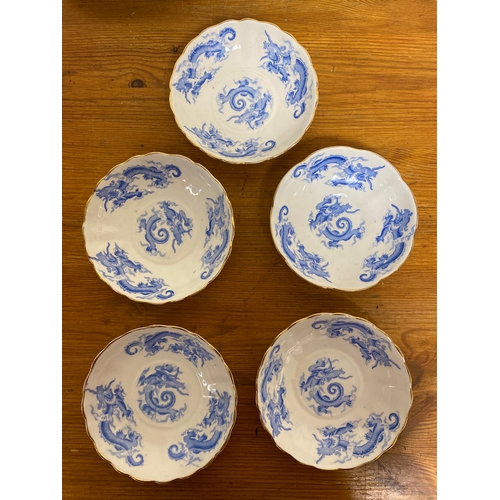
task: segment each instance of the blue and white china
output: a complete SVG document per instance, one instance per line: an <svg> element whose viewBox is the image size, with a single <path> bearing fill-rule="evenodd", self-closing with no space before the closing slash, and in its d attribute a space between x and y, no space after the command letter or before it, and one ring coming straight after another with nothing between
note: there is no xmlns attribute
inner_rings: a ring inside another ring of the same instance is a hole
<svg viewBox="0 0 500 500"><path fill-rule="evenodd" d="M348 291L362 290L375 285L384 278L395 272L406 260L412 248L415 230L417 226L417 208L413 194L396 169L385 159L373 152L345 147L328 147L314 153L288 171L282 179L276 190L270 219L271 231L276 248L291 268L304 279L323 288L333 288Z"/></svg>
<svg viewBox="0 0 500 500"><path fill-rule="evenodd" d="M178 301L202 289L220 273L230 254L234 232L234 224L232 208L222 185L202 166L182 156L159 153L152 153L132 158L114 168L105 178L100 181L88 203L83 228L87 253L97 273L111 288L135 301L157 304Z"/></svg>
<svg viewBox="0 0 500 500"><path fill-rule="evenodd" d="M232 375L219 353L203 338L180 327L156 325L132 330L112 341L95 359L83 389L82 409L88 433L100 455L117 470L141 481L165 482L189 476L210 463L221 451L228 440L236 418L237 395Z"/></svg>
<svg viewBox="0 0 500 500"><path fill-rule="evenodd" d="M302 463L326 470L353 468L374 460L393 445L406 424L408 412L412 403L411 377L401 352L389 337L368 321L345 314L321 313L299 320L278 336L266 353L258 373L256 401L263 425L273 438L278 447Z"/></svg>
<svg viewBox="0 0 500 500"><path fill-rule="evenodd" d="M258 163L279 156L297 143L306 131L313 119L318 99L318 79L307 51L289 34L279 29L276 25L251 19L229 20L205 30L188 44L174 67L170 83L170 105L178 125L190 141L212 157L231 163Z"/></svg>

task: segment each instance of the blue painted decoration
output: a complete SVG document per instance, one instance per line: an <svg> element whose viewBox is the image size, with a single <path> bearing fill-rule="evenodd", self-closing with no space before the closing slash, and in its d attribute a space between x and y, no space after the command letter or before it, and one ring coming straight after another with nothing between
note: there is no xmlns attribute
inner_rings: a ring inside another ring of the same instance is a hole
<svg viewBox="0 0 500 500"><path fill-rule="evenodd" d="M317 330L325 330L326 337L333 338L341 338L358 348L366 364L374 363L372 369L381 366L389 367L394 366L399 369L400 368L394 361L390 359L387 350L392 350L391 343L386 339L378 335L370 328L364 324L351 320L335 319L329 320L319 320L314 322L311 326Z"/></svg>
<svg viewBox="0 0 500 500"><path fill-rule="evenodd" d="M259 143L260 138L255 138L249 139L243 142L233 140L229 138L224 138L218 130L210 123L207 130L207 124L204 122L201 128L196 127L190 128L186 126L184 127L197 136L199 140L199 144L204 148L216 154L229 158L239 158L252 157L259 158L264 153L273 149L276 145L275 140L269 140L262 144Z"/></svg>
<svg viewBox="0 0 500 500"><path fill-rule="evenodd" d="M207 279L213 274L214 270L222 264L230 239L231 219L229 211L225 204L225 196L220 194L217 199L207 198L206 206L207 212L208 224L205 233L206 236L204 246L206 250L202 257L202 268L201 279Z"/></svg>
<svg viewBox="0 0 500 500"><path fill-rule="evenodd" d="M308 89L308 70L306 65L288 39L284 41L284 45L279 45L272 40L266 30L267 41L264 41L263 46L266 53L261 59L263 63L261 67L265 69L272 74L276 74L284 85L286 90L286 94L285 99L287 106L294 106L294 111L293 115L296 120L303 114L306 108L306 101L312 97L311 85Z"/></svg>
<svg viewBox="0 0 500 500"><path fill-rule="evenodd" d="M187 406L186 404L177 409L173 408L177 400L176 394L183 396L189 396L184 383L178 378L182 373L178 367L167 363L162 365L156 365L150 374L150 368L145 369L141 374L138 381L138 385L140 389L138 393L140 397L138 400L140 410L147 416L154 421L161 423L166 422L170 419L171 422L178 421L185 413Z"/></svg>
<svg viewBox="0 0 500 500"><path fill-rule="evenodd" d="M360 225L355 228L350 218L344 216L340 217L341 214L354 214L360 210L349 210L353 207L348 203L344 203L340 202L340 196L327 195L320 203L316 205L317 213L310 212L309 221L309 226L312 231L317 230L317 236L324 238L320 241L328 248L344 248L340 242L352 240L352 244L356 243L357 239L361 239L364 233L364 221L361 221ZM334 220L335 225L331 224Z"/></svg>
<svg viewBox="0 0 500 500"><path fill-rule="evenodd" d="M328 262L324 263L324 259L316 254L307 252L304 246L297 238L295 230L291 222L289 222L287 217L289 210L287 206L283 205L279 212L278 221L275 225L276 234L280 239L281 246L289 262L298 270L307 277L317 276L330 282L330 275L327 270Z"/></svg>
<svg viewBox="0 0 500 500"><path fill-rule="evenodd" d="M236 114L229 117L227 121L233 120L237 124L246 124L249 128L253 130L260 127L265 121L268 118L269 114L266 108L271 106L272 96L266 92L262 92L262 87L258 86L258 80L252 80L246 77L236 81L237 87L228 90L224 87L223 92L218 94L217 99L220 114L224 114L224 106L228 103L231 109L242 114Z"/></svg>
<svg viewBox="0 0 500 500"><path fill-rule="evenodd" d="M326 457L337 458L332 462L337 463L344 463L354 458L366 457L377 450L381 453L388 445L391 438L391 433L398 428L400 423L399 412L394 412L387 415L371 413L363 424L362 428L367 430L363 437L365 441L356 442L354 431L359 426L359 421L355 422L347 422L339 427L329 426L318 429L319 433L319 437L315 434L312 435L318 443L317 452L319 459L315 462L318 463Z"/></svg>
<svg viewBox="0 0 500 500"><path fill-rule="evenodd" d="M158 204L159 209L152 208L149 215L147 211L139 217L137 221L139 232L144 231L144 236L146 243L140 243L150 255L155 255L166 256L158 249L157 245L163 245L167 243L172 235L172 249L176 254L176 243L179 247L183 242L183 235L190 235L193 228L193 221L187 216L183 210L176 211L177 204L170 201L163 201Z"/></svg>
<svg viewBox="0 0 500 500"><path fill-rule="evenodd" d="M332 360L327 357L322 357L309 367L309 375L306 380L306 375L302 374L299 381L299 386L302 394L304 394L307 400L316 403L310 407L319 415L332 415L332 409L342 408L342 413L348 406L351 407L355 400L354 394L358 389L354 386L349 394L345 394L344 385L337 381L351 379L353 375L344 376L346 372L341 368L336 368L334 363L338 363L338 360Z"/></svg>
<svg viewBox="0 0 500 500"><path fill-rule="evenodd" d="M316 181L325 178L326 172L330 170L331 176L324 183L335 187L342 186L360 191L365 191L366 186L373 190L372 182L378 174L378 170L383 169L385 166L371 168L361 163L369 161L361 157L348 158L341 155L329 155L322 153L308 160L307 162L297 166L293 171L292 176L297 178L303 175L305 181L310 182Z"/></svg>
<svg viewBox="0 0 500 500"><path fill-rule="evenodd" d="M220 393L215 390L210 398L208 411L204 419L196 427L187 429L182 433L183 443L173 444L168 448L168 456L173 460L178 461L183 460L188 465L200 466L196 462L202 462L200 454L213 451L218 444L229 429L231 424L231 416L229 410L231 396L226 392Z"/></svg>
<svg viewBox="0 0 500 500"><path fill-rule="evenodd" d="M262 378L260 388L260 397L265 409L262 413L263 421L267 418L271 427L273 437L278 436L281 431L289 431L292 427L285 427L285 423L293 425L290 419L289 412L285 405L284 398L286 391L285 385L283 377L278 388L269 393L268 385L273 379L278 377L281 371L283 364L281 355L278 355L280 350L280 345L275 345L270 353L267 362L262 368Z"/></svg>
<svg viewBox="0 0 500 500"><path fill-rule="evenodd" d="M121 385L118 382L113 389L115 378L106 385L99 385L94 389L86 388L85 390L96 397L97 406L90 405L90 412L98 423L100 435L103 440L112 446L109 452L118 458L125 459L127 464L134 467L143 465L144 461L144 457L139 451L142 446L141 441L142 437L135 429L136 422L133 417L133 411L125 402L125 393Z"/></svg>
<svg viewBox="0 0 500 500"><path fill-rule="evenodd" d="M145 356L153 356L162 350L171 352L181 354L196 367L203 367L205 362L213 359L213 355L206 350L198 340L187 335L171 331L164 330L158 332L141 335L138 339L131 342L124 348L127 355L134 355L144 351Z"/></svg>
<svg viewBox="0 0 500 500"><path fill-rule="evenodd" d="M96 195L104 201L104 210L113 212L116 209L122 206L130 200L140 199L152 192L151 188L163 189L173 182L172 178L178 178L181 174L181 170L177 166L170 164L164 166L161 162L149 161L145 161L145 165L136 165L126 168L122 172L109 174L100 184L108 183L102 187L95 190ZM133 182L139 178L148 181L147 187L141 189Z"/></svg>
<svg viewBox="0 0 500 500"><path fill-rule="evenodd" d="M105 268L108 274L102 270L98 270L102 277L109 281L117 284L122 290L128 294L136 296L136 298L144 300L150 300L155 299L166 300L174 296L174 291L170 289L163 279L159 278L153 278L143 275L152 273L140 263L132 261L128 256L128 254L115 243L114 251L110 251L111 243L108 243L105 251L98 252L96 256L91 256L90 259L96 261Z"/></svg>
<svg viewBox="0 0 500 500"><path fill-rule="evenodd" d="M384 219L382 231L376 238L374 246L380 243L385 243L390 244L390 253L384 253L379 256L378 251L366 258L363 265L365 272L360 275L359 279L364 282L368 282L372 281L378 276L390 272L389 267L403 255L408 241L414 235L415 225L410 231L408 227L410 223L413 213L408 209L401 210L396 205L391 204L396 213L393 213L390 208Z"/></svg>
<svg viewBox="0 0 500 500"><path fill-rule="evenodd" d="M199 95L202 88L205 83L213 79L218 70L221 68L221 64L217 66L215 63L221 63L228 57L230 48L230 42L235 40L236 36L236 31L232 28L228 27L222 29L218 32L213 32L203 36L207 40L195 46L187 56L186 60L177 68L176 73L182 71L181 76L173 85L176 90L182 93L189 104L194 103ZM205 59L213 61L206 67L204 63Z"/></svg>

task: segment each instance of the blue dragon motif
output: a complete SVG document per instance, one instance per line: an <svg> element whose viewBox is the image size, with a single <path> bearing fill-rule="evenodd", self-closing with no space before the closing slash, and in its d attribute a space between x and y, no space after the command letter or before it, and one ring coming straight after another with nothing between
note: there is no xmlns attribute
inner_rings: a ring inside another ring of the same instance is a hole
<svg viewBox="0 0 500 500"><path fill-rule="evenodd" d="M283 205L279 212L278 221L275 226L276 231L276 235L280 237L281 246L285 254L294 267L307 277L313 276L317 276L330 282L330 275L326 268L329 263L321 264L325 261L319 255L307 252L304 246L297 238L295 230L287 217L289 210L287 206Z"/></svg>
<svg viewBox="0 0 500 500"><path fill-rule="evenodd" d="M107 212L109 204L111 212L124 205L127 201L135 199L140 199L152 192L149 188L153 187L163 189L173 182L171 177L180 177L181 171L176 165L164 165L160 162L150 161L145 161L146 165L136 165L126 168L122 172L108 175L103 181L109 183L101 188L96 189L95 193L100 199L104 200L104 208ZM146 181L150 181L145 188L141 190L133 183L137 178L141 178Z"/></svg>
<svg viewBox="0 0 500 500"><path fill-rule="evenodd" d="M154 333L141 335L138 339L131 342L125 347L126 354L131 355L144 351L146 356L152 356L163 350L181 354L197 368L199 361L203 367L205 362L213 359L213 355L204 348L199 341L186 335L170 331L161 331Z"/></svg>
<svg viewBox="0 0 500 500"><path fill-rule="evenodd" d="M173 207L177 206L174 202L166 201L158 203L160 210L152 209L152 215L148 215L147 211L139 217L137 221L140 233L144 230L146 242L140 245L145 246L146 251L152 255L166 256L157 247L158 244L165 244L170 238L170 233L172 234L172 248L175 254L176 250L175 245L180 246L183 242L182 238L185 233L191 236L191 232L193 228L193 221L187 216L183 210L176 211ZM157 227L160 226L167 226L171 232L165 227Z"/></svg>
<svg viewBox="0 0 500 500"><path fill-rule="evenodd" d="M103 278L115 283L125 292L129 294L134 295L139 299L150 300L154 298L162 300L166 300L174 296L174 292L168 288L168 285L160 278L153 278L142 275L151 272L140 263L132 261L128 256L128 254L115 243L115 248L113 253L110 249L111 243L108 243L105 251L98 252L95 256L89 258L95 261L105 268L110 275L101 270L100 273Z"/></svg>
<svg viewBox="0 0 500 500"><path fill-rule="evenodd" d="M369 429L364 436L364 441L355 441L355 436L354 432L360 422L348 422L340 427L327 426L318 430L320 434L320 438L313 433L313 436L319 444L317 450L318 457L317 464L326 457L332 456L339 457L333 463L344 463L354 458L369 456L377 447L381 453L387 446L391 438L391 433L399 427L400 420L398 412L394 412L385 417L381 414L371 413L361 428Z"/></svg>
<svg viewBox="0 0 500 500"><path fill-rule="evenodd" d="M284 41L285 45L280 46L274 42L266 31L266 36L269 41L264 41L263 46L266 51L265 55L260 59L266 61L260 66L271 73L276 74L284 85L287 92L285 99L288 106L294 106L295 109L293 115L296 120L304 113L306 106L306 100L312 97L311 87L308 90L308 71L304 62L300 59L299 54L288 40Z"/></svg>
<svg viewBox="0 0 500 500"><path fill-rule="evenodd" d="M203 59L213 59L214 63L220 63L228 57L229 51L229 42L234 40L236 36L236 31L232 28L227 27L223 29L218 33L211 33L206 35L205 38L211 38L194 47L185 60L178 68L176 72L182 71L180 78L173 85L176 90L182 93L189 104L191 104L189 97L195 102L200 93L202 86L207 82L213 79L215 75L221 66L210 65L208 69L204 68L204 63Z"/></svg>
<svg viewBox="0 0 500 500"><path fill-rule="evenodd" d="M325 237L327 241L321 240L324 245L328 248L343 248L341 242L350 240L352 237L354 245L357 239L361 239L364 233L364 221L361 221L359 227L355 228L350 218L346 217L342 217L338 218L342 213L353 214L359 211L359 209L351 211L352 206L348 203L344 204L339 201L340 196L327 195L322 202L316 205L317 213L315 214L311 213L309 217L309 225L311 230L318 229L317 236L321 237ZM335 217L335 229L331 223Z"/></svg>
<svg viewBox="0 0 500 500"><path fill-rule="evenodd" d="M199 466L195 462L201 462L202 460L199 455L214 450L224 434L226 434L231 424L231 418L229 409L231 398L227 391L220 394L217 390L210 398L208 412L200 424L183 432L183 442L171 445L168 449L168 454L170 459L178 461L183 460L189 465Z"/></svg>
<svg viewBox="0 0 500 500"><path fill-rule="evenodd" d="M333 186L343 186L357 190L364 191L367 184L372 191L373 189L372 181L378 174L378 170L383 169L385 166L371 168L362 164L366 159L359 157L348 158L341 155L328 155L325 157L323 152L306 162L297 166L292 173L293 177L297 178L304 174L304 180L311 182L325 178L325 174L330 169L334 170L331 179L326 180L325 184Z"/></svg>
<svg viewBox="0 0 500 500"><path fill-rule="evenodd" d="M221 134L211 123L206 130L207 124L204 122L201 128L195 127L191 129L185 125L185 128L197 136L199 140L200 145L209 150L228 158L260 157L264 153L271 150L276 146L276 142L272 140L268 140L263 144L259 144L260 138L254 139L249 139L245 142L237 141L228 138L224 138Z"/></svg>
<svg viewBox="0 0 500 500"><path fill-rule="evenodd" d="M390 358L386 350L392 350L390 342L382 337L377 335L367 326L356 321L333 319L331 320L319 320L314 322L311 326L317 330L325 330L325 334L330 338L341 338L345 340L358 348L366 364L374 362L372 369L381 366L389 367L394 366L399 369L401 368Z"/></svg>
<svg viewBox="0 0 500 500"><path fill-rule="evenodd" d="M346 372L341 368L335 368L334 365L339 360L331 360L326 357L318 359L314 364L309 367L310 374L306 380L304 373L300 378L299 385L301 393L307 393L306 400L313 401L317 404L310 407L319 415L332 415L332 408L339 408L343 406L342 412L356 400L354 394L358 389L354 386L350 394L345 395L344 386L338 382L330 382L333 380L348 380L353 376L344 376ZM328 384L326 388L327 396L323 392L325 384Z"/></svg>
<svg viewBox="0 0 500 500"><path fill-rule="evenodd" d="M136 425L133 415L132 409L128 407L125 401L125 392L119 383L112 389L115 378L106 385L99 385L94 389L86 388L87 391L95 396L97 401L97 407L90 405L91 413L98 422L98 426L101 437L112 446L110 453L119 458L125 459L126 463L131 466L140 466L144 464L144 459L143 455L139 453L139 448L143 448L141 442L142 437L130 424ZM129 423L127 425L122 419Z"/></svg>
<svg viewBox="0 0 500 500"><path fill-rule="evenodd" d="M225 205L225 196L220 194L217 199L207 198L206 209L207 207L208 226L205 232L206 237L204 245L207 249L202 257L202 267L203 271L201 274L201 279L208 279L222 262L225 255L227 255L227 249L230 237L230 215Z"/></svg>
<svg viewBox="0 0 500 500"><path fill-rule="evenodd" d="M410 231L408 228L413 213L408 209L400 210L396 205L391 204L397 213L393 214L390 209L384 218L383 227L381 232L376 238L374 245L381 243L391 244L390 253L384 253L378 257L378 252L376 252L365 259L364 264L365 272L359 276L361 281L366 282L373 281L377 276L389 272L389 266L403 255L408 241L414 235L415 225Z"/></svg>
<svg viewBox="0 0 500 500"><path fill-rule="evenodd" d="M147 373L151 370L148 368L143 371L139 377L138 386L142 388L137 392L141 397L138 401L140 410L147 416L153 420L160 423L168 421L169 419L173 422L179 420L185 413L187 404L176 410L174 406L177 400L174 390L179 394L183 396L188 396L186 389L185 384L179 380L179 375L182 373L179 368L170 364L164 364L154 367L153 373Z"/></svg>
<svg viewBox="0 0 500 500"><path fill-rule="evenodd" d="M266 110L267 104L271 105L272 98L270 94L262 91L261 87L257 85L259 81L244 78L235 82L238 86L227 91L225 86L223 92L218 94L217 99L219 106L219 112L224 114L224 106L227 102L231 109L240 113L229 117L227 121L233 120L237 124L246 124L249 128L253 130L261 126L270 114Z"/></svg>
<svg viewBox="0 0 500 500"><path fill-rule="evenodd" d="M273 438L278 436L282 430L286 431L291 430L291 427L285 427L284 423L292 424L288 410L285 405L284 398L286 391L283 378L282 378L280 386L271 393L269 392L268 385L275 377L278 377L282 370L283 364L281 355L277 356L280 350L280 345L275 345L271 351L267 363L262 370L262 379L260 387L260 398L266 409L262 414L263 419L268 418L272 431Z"/></svg>

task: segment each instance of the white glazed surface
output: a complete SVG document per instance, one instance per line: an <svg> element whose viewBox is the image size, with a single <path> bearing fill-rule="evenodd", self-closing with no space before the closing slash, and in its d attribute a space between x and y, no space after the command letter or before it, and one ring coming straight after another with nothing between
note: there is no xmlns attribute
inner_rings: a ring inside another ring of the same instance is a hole
<svg viewBox="0 0 500 500"><path fill-rule="evenodd" d="M177 301L201 290L220 273L230 253L234 232L234 225L232 208L222 185L203 167L182 156L159 153L151 153L132 158L114 168L98 185L87 206L83 228L87 253L99 276L116 291L134 300L156 304Z"/></svg>
<svg viewBox="0 0 500 500"><path fill-rule="evenodd" d="M237 396L232 375L217 351L201 337L179 327L155 325L134 330L114 340L95 359L84 386L82 406L88 432L99 454L111 463L116 470L142 481L166 482L188 476L209 464L222 449L229 438L236 416ZM148 405L152 397L155 403Z"/></svg>
<svg viewBox="0 0 500 500"><path fill-rule="evenodd" d="M368 321L345 314L320 313L296 322L276 339L264 356L257 378L257 404L263 424L272 436L278 447L302 463L326 470L353 468L374 460L393 445L405 425L412 398L410 375L400 351L386 335Z"/></svg>
<svg viewBox="0 0 500 500"><path fill-rule="evenodd" d="M397 270L407 258L412 248L414 233L417 226L417 207L412 193L395 168L386 160L373 152L345 147L328 147L314 153L287 172L276 189L270 220L272 236L277 249L291 268L301 277L314 284L322 287L353 291L369 288Z"/></svg>
<svg viewBox="0 0 500 500"><path fill-rule="evenodd" d="M309 126L313 118L317 104L317 77L308 53L291 35L280 30L276 25L249 19L239 21L231 20L208 28L188 44L175 65L170 83L170 104L178 125L191 142L213 157L231 163L258 163L282 154L298 142Z"/></svg>

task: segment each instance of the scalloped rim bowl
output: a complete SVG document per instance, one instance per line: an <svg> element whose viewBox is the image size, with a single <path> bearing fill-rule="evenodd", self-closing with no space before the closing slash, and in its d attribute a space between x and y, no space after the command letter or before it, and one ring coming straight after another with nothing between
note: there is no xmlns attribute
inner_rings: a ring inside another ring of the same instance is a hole
<svg viewBox="0 0 500 500"><path fill-rule="evenodd" d="M265 354L258 372L256 402L264 428L270 433L279 448L304 464L327 470L350 469L375 460L392 446L405 426L412 400L411 376L401 352L388 336L367 320L340 313L319 313L297 321L277 337Z"/></svg>
<svg viewBox="0 0 500 500"><path fill-rule="evenodd" d="M318 102L318 80L309 55L293 36L271 23L257 21L253 19L228 20L206 29L188 43L175 65L170 82L170 105L178 126L191 142L210 156L223 161L236 164L257 163L279 156L292 147L300 140L312 122Z"/></svg>
<svg viewBox="0 0 500 500"><path fill-rule="evenodd" d="M211 463L227 443L236 419L237 394L232 374L218 351L199 335L175 326L154 325L133 330L115 339L95 358L83 388L82 409L87 431L98 453L118 471L140 481L153 481L162 483L189 476Z"/></svg>
<svg viewBox="0 0 500 500"><path fill-rule="evenodd" d="M370 288L399 269L410 254L417 225L417 207L413 194L396 169L385 159L373 152L340 146L324 148L313 153L286 173L276 189L270 215L270 228L275 246L291 269L302 278L320 287L354 291Z"/></svg>
<svg viewBox="0 0 500 500"><path fill-rule="evenodd" d="M98 184L87 205L83 227L83 231L87 253L99 277L117 292L135 301L159 304L178 301L203 289L220 273L231 252L234 230L233 210L224 188L206 168L183 156L160 153L150 153L131 158L111 170Z"/></svg>

